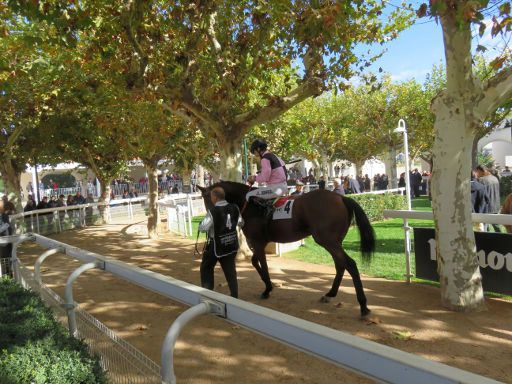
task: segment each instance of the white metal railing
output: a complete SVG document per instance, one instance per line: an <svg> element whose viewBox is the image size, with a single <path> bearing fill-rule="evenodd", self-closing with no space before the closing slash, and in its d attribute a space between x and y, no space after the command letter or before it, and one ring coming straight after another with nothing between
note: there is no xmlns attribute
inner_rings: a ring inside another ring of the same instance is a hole
<svg viewBox="0 0 512 384"><path fill-rule="evenodd" d="M9 216L10 221L13 226L16 233L32 232L39 233L45 233L60 232L66 229L66 223L73 227L82 227L91 224L92 217L96 215L102 216L106 219L107 223L112 221L116 217L122 216L132 220L138 215L143 214L143 208L147 201L147 195L139 198L110 200L108 204L99 202L34 210L20 213Z"/></svg>
<svg viewBox="0 0 512 384"><path fill-rule="evenodd" d="M249 303L166 276L87 251L38 235L23 237L24 242L32 240L45 249L58 248L64 249L66 255L79 260L83 263L92 263L82 269L98 264L107 272L169 298L191 306L197 306L204 302L213 303L199 307L193 316L209 311L214 313L220 317L284 344L332 363L384 383L416 383L420 384L445 383L490 384L499 382L398 350L339 331L253 304ZM162 383L173 383L173 369L169 361L162 361ZM170 356L168 347L165 343L162 347L162 356ZM17 261L16 250L12 256ZM179 334L179 330L168 334ZM176 340L174 336L167 339ZM183 325L189 320L188 316Z"/></svg>
<svg viewBox="0 0 512 384"><path fill-rule="evenodd" d="M406 280L409 284L413 275L411 274L410 247L410 232L409 219L428 220L434 220L434 216L432 211L396 210L384 210L384 218L399 218L403 219L403 224L405 239L404 243L405 247L406 269ZM490 214L472 213L472 223L479 223L496 224L507 225L512 225L512 215L506 214Z"/></svg>
<svg viewBox="0 0 512 384"><path fill-rule="evenodd" d="M182 236L186 237L192 235L192 217L206 214L206 210L201 193L195 194L181 194L169 195L157 202L159 209L165 209L167 216L167 226L169 231L180 234Z"/></svg>

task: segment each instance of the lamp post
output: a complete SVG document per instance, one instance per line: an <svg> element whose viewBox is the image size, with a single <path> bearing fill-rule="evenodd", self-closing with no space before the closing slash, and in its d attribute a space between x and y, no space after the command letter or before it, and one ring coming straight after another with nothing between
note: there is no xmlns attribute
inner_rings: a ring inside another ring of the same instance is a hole
<svg viewBox="0 0 512 384"><path fill-rule="evenodd" d="M404 137L405 159L405 170L406 192L408 209L409 211L412 209L411 200L410 180L409 159L408 140L407 133L406 124L404 120L400 118L397 128L395 128L394 132L399 133L403 133ZM406 279L407 283L411 283L411 278L413 275L411 274L410 261L411 244L410 241L410 228L408 224L408 219L404 218L405 247L406 265Z"/></svg>
<svg viewBox="0 0 512 384"><path fill-rule="evenodd" d="M408 210L412 210L411 199L410 173L409 164L409 158L408 139L406 125L405 121L401 118L398 123L398 127L394 129L394 132L399 133L403 133L404 139L405 161L405 171L406 191Z"/></svg>

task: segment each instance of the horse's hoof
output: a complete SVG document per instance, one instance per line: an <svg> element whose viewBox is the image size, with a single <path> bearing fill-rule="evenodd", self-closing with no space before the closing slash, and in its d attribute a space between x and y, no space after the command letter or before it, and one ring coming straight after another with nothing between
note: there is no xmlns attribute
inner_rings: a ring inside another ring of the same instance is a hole
<svg viewBox="0 0 512 384"><path fill-rule="evenodd" d="M320 302L325 303L329 303L331 300L331 298L327 296L323 295L325 296L323 296L320 298Z"/></svg>
<svg viewBox="0 0 512 384"><path fill-rule="evenodd" d="M362 310L361 311L361 319L364 320L368 318L371 313L371 310L367 308L366 308Z"/></svg>
<svg viewBox="0 0 512 384"><path fill-rule="evenodd" d="M261 299L268 299L270 297L270 293L268 292L263 292L260 296Z"/></svg>

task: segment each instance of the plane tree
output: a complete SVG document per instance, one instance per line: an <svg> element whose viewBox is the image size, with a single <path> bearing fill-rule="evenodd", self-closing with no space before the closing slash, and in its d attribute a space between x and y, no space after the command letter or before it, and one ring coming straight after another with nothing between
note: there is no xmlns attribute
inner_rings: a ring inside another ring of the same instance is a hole
<svg viewBox="0 0 512 384"><path fill-rule="evenodd" d="M88 42L84 57L99 56L109 70L115 69L124 75L127 89L147 89L153 91L174 113L190 120L201 128L221 157L222 177L229 179L239 179L241 141L252 127L272 120L311 96L317 96L332 86L344 89L344 82L359 68L369 64L374 58L356 55L355 45L381 43L397 36L398 32L407 25L409 17L395 7L384 16L385 2L371 0L363 2L305 1L280 0L276 2L237 0L182 2L134 0L120 4L104 0L89 0L67 4L63 1L45 2L38 12L27 0L19 9L31 16L56 20L58 26L65 22L64 13L69 20L67 27L78 32L80 42Z"/></svg>
<svg viewBox="0 0 512 384"><path fill-rule="evenodd" d="M53 43L57 36L56 31L38 23L30 23L13 12L8 7L0 6L0 52L0 120L0 172L5 183L6 192L14 194L16 205L21 208L21 192L20 179L21 173L25 171L28 163L33 163L45 145L45 136L38 134L39 124L45 113L51 109L55 93L53 82L57 74L56 68L48 65L48 54L53 48Z"/></svg>
<svg viewBox="0 0 512 384"><path fill-rule="evenodd" d="M510 99L512 92L512 68L508 62L507 50L493 60L492 65L497 73L482 82L473 68L475 50L472 46L472 27L476 26L481 37L489 30L484 18L489 18L491 26L490 36L504 35L505 41L510 35L510 2L484 1L449 1L445 0L421 4L418 15L434 18L441 24L444 42L446 65L446 88L437 95L432 104L432 110L435 115L434 132L432 190L432 202L436 231L436 250L441 286L441 298L443 305L453 310L464 311L479 310L485 306L471 217L470 181L471 156L474 139L483 122L505 102Z"/></svg>

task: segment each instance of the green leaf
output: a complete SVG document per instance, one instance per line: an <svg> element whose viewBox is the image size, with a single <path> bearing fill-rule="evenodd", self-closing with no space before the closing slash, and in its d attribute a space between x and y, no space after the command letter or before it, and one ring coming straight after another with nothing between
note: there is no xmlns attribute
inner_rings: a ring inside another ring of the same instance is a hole
<svg viewBox="0 0 512 384"><path fill-rule="evenodd" d="M482 53L488 50L487 49L485 46L481 45L477 45L476 51L478 52L482 52Z"/></svg>
<svg viewBox="0 0 512 384"><path fill-rule="evenodd" d="M480 22L479 29L479 36L482 37L484 35L486 27L486 24L482 22L481 24Z"/></svg>
<svg viewBox="0 0 512 384"><path fill-rule="evenodd" d="M426 3L422 3L416 12L417 17L420 18L425 17L427 15L427 11L428 7Z"/></svg>
<svg viewBox="0 0 512 384"><path fill-rule="evenodd" d="M500 15L509 15L511 11L511 6L510 2L507 2L499 6Z"/></svg>

